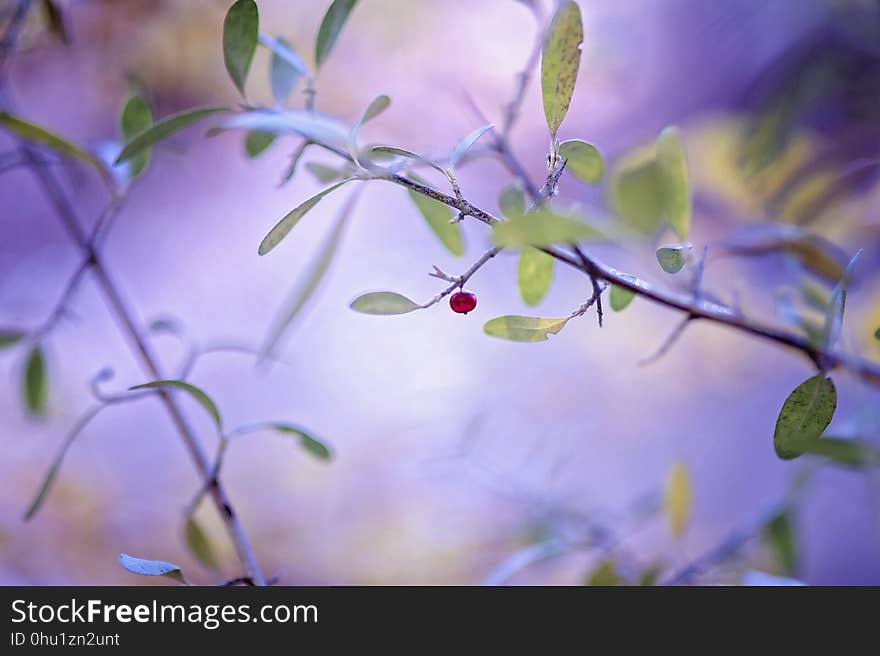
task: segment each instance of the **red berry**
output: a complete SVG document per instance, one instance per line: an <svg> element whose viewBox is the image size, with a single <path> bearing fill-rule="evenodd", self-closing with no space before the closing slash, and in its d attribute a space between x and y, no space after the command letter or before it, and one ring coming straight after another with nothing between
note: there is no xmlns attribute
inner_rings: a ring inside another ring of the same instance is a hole
<svg viewBox="0 0 880 656"><path fill-rule="evenodd" d="M475 309L477 302L476 296L469 292L460 291L453 294L450 298L449 303L452 310L457 313L466 314Z"/></svg>

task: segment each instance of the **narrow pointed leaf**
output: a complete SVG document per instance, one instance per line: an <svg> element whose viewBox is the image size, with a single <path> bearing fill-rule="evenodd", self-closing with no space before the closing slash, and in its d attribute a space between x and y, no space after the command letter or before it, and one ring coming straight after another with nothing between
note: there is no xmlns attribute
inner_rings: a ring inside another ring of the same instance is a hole
<svg viewBox="0 0 880 656"><path fill-rule="evenodd" d="M474 144L481 136L494 127L494 124L488 124L476 129L470 133L459 142L451 154L448 164L449 169L454 169L464 155Z"/></svg>
<svg viewBox="0 0 880 656"><path fill-rule="evenodd" d="M518 266L518 285L521 296L526 305L533 306L539 304L549 290L553 278L555 263L555 259L542 251L531 247L526 247L521 251Z"/></svg>
<svg viewBox="0 0 880 656"><path fill-rule="evenodd" d="M449 252L456 256L461 256L464 252L463 240L459 223L451 223L453 216L452 210L448 206L441 202L410 189L408 193L411 199L430 228ZM416 182L424 183L419 177L411 176Z"/></svg>
<svg viewBox="0 0 880 656"><path fill-rule="evenodd" d="M252 0L237 0L230 8L225 16L223 28L223 47L224 61L228 72L237 89L243 96L246 78L255 53L259 37L259 18L257 4Z"/></svg>
<svg viewBox="0 0 880 656"><path fill-rule="evenodd" d="M112 177L100 159L89 152L60 136L37 124L24 120L12 115L5 111L0 111L0 125L8 131L29 142L47 147L65 156L77 159L95 168L106 182L112 182Z"/></svg>
<svg viewBox="0 0 880 656"><path fill-rule="evenodd" d="M364 111L352 127L348 136L348 146L349 152L356 165L360 166L358 154L358 138L361 125L366 122L377 116L387 109L391 102L390 98L386 95L380 95L373 100Z"/></svg>
<svg viewBox="0 0 880 656"><path fill-rule="evenodd" d="M585 183L594 184L600 182L604 174L604 163L601 155L595 146L581 140L569 140L561 143L559 149L560 155L566 162L566 171Z"/></svg>
<svg viewBox="0 0 880 656"><path fill-rule="evenodd" d="M372 152L393 155L413 160L426 165L430 166L439 172L445 174L444 170L436 163L414 152L399 148L386 146L376 146L370 149Z"/></svg>
<svg viewBox="0 0 880 656"><path fill-rule="evenodd" d="M280 134L295 134L344 149L347 149L349 126L335 118L315 112L293 109L284 111L259 109L234 113L218 129L219 131L232 129L255 130Z"/></svg>
<svg viewBox="0 0 880 656"><path fill-rule="evenodd" d="M318 204L323 198L351 180L344 180L329 187L310 198L292 210L276 224L264 238L261 243L258 250L259 255L265 255L278 245L281 241L304 215Z"/></svg>
<svg viewBox="0 0 880 656"><path fill-rule="evenodd" d="M663 270L668 273L673 274L680 272L684 267L688 260L691 249L689 246L676 246L674 247L662 247L656 250L656 255L658 262Z"/></svg>
<svg viewBox="0 0 880 656"><path fill-rule="evenodd" d="M261 357L265 358L273 353L278 343L295 319L306 306L320 285L331 265L341 242L346 225L352 213L358 197L356 192L344 205L326 241L306 270L276 316L260 352Z"/></svg>
<svg viewBox="0 0 880 656"><path fill-rule="evenodd" d="M185 583L180 567L169 562L154 560L147 560L133 557L121 552L118 558L120 564L127 570L133 573L146 576L165 576L178 581L178 582Z"/></svg>
<svg viewBox="0 0 880 656"><path fill-rule="evenodd" d="M680 239L687 239L690 227L691 215L691 197L686 160L678 129L674 127L668 127L661 132L656 143L656 160L663 177L666 189L665 194L667 220Z"/></svg>
<svg viewBox="0 0 880 656"><path fill-rule="evenodd" d="M773 441L776 454L780 459L790 459L797 458L816 446L820 440L822 434L832 420L837 404L837 395L835 386L832 380L819 374L801 383L786 399L777 418Z"/></svg>
<svg viewBox="0 0 880 656"><path fill-rule="evenodd" d="M208 537L201 527L194 518L188 517L185 523L184 530L184 537L186 545L195 558L209 569L217 571L219 567L218 561L212 545Z"/></svg>
<svg viewBox="0 0 880 656"><path fill-rule="evenodd" d="M252 131L247 133L245 141L245 149L246 155L250 158L254 158L258 156L268 149L273 144L277 137L277 135L268 132L256 131Z"/></svg>
<svg viewBox="0 0 880 656"><path fill-rule="evenodd" d="M558 334L567 323L568 318L544 318L510 315L505 315L488 321L484 326L484 332L491 336L513 341L526 342L534 342L547 341L549 334Z"/></svg>
<svg viewBox="0 0 880 656"><path fill-rule="evenodd" d="M308 432L295 425L284 423L272 423L268 427L282 434L295 436L299 439L301 447L308 453L317 459L327 461L331 460L333 456L331 449L325 443Z"/></svg>
<svg viewBox="0 0 880 656"><path fill-rule="evenodd" d="M682 463L677 463L671 470L667 478L664 497L664 509L671 532L677 538L681 538L687 527L691 515L692 497L692 485L687 467Z"/></svg>
<svg viewBox="0 0 880 656"><path fill-rule="evenodd" d="M526 213L526 205L525 194L521 187L514 185L510 185L503 190L499 198L499 206L503 215L510 219L521 216Z"/></svg>
<svg viewBox="0 0 880 656"><path fill-rule="evenodd" d="M360 296L353 301L350 305L351 309L362 313L374 315L396 315L408 313L420 308L420 306L408 298L399 294L392 292L372 292Z"/></svg>
<svg viewBox="0 0 880 656"><path fill-rule="evenodd" d="M541 68L541 83L544 111L551 138L555 140L556 134L568 111L576 82L581 55L581 48L583 40L583 29L580 10L576 2L568 1L560 5L547 32L543 46Z"/></svg>
<svg viewBox="0 0 880 656"><path fill-rule="evenodd" d="M167 117L154 124L152 127L136 136L126 143L114 163L118 164L133 157L145 149L187 127L213 114L230 111L225 107L209 107L181 112Z"/></svg>
<svg viewBox="0 0 880 656"><path fill-rule="evenodd" d="M222 429L222 420L219 410L213 400L201 389L191 384L184 381L172 379L162 380L153 381L129 388L132 391L146 389L178 389L186 392L201 405L212 418L218 429Z"/></svg>
<svg viewBox="0 0 880 656"><path fill-rule="evenodd" d="M308 75L308 70L305 64L286 40L280 37L276 39L261 34L258 41L272 52L270 63L270 82L273 98L277 104L283 105L295 87L300 77Z"/></svg>
<svg viewBox="0 0 880 656"><path fill-rule="evenodd" d="M315 55L316 66L320 67L329 55L350 13L356 4L356 0L334 0L323 17L316 40Z"/></svg>
<svg viewBox="0 0 880 656"><path fill-rule="evenodd" d="M31 415L38 416L45 414L48 394L48 386L46 368L43 353L39 346L35 346L30 351L24 368L22 383L22 395L26 409Z"/></svg>
<svg viewBox="0 0 880 656"><path fill-rule="evenodd" d="M146 101L139 96L135 95L130 97L124 106L120 118L120 124L121 132L126 142L149 129L153 123L152 111ZM143 172L149 162L150 156L150 149L145 149L130 160L130 178L136 178Z"/></svg>
<svg viewBox="0 0 880 656"><path fill-rule="evenodd" d="M827 348L833 347L839 339L842 328L848 286L852 279L855 266L863 251L859 250L851 259L832 293L823 330L823 342Z"/></svg>

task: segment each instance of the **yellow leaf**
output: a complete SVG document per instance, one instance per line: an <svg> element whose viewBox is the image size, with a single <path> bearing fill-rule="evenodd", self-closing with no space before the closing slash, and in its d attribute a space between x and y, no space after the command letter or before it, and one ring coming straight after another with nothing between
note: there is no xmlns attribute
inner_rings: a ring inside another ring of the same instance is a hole
<svg viewBox="0 0 880 656"><path fill-rule="evenodd" d="M688 469L685 464L679 462L674 465L667 477L664 500L664 509L671 531L676 538L680 538L684 534L691 515L692 503L692 486Z"/></svg>

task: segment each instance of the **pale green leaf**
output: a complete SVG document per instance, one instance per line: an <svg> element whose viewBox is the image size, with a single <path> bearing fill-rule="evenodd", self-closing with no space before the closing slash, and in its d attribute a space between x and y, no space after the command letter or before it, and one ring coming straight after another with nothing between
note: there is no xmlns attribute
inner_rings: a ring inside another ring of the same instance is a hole
<svg viewBox="0 0 880 656"><path fill-rule="evenodd" d="M152 111L147 103L142 97L135 95L129 98L123 108L120 118L121 133L127 142L149 129L153 123ZM145 149L130 160L130 177L135 178L141 174L149 163L150 149Z"/></svg>
<svg viewBox="0 0 880 656"><path fill-rule="evenodd" d="M544 318L510 315L506 315L488 321L484 326L484 332L491 336L521 342L538 342L547 340L549 334L558 334L567 323L568 318Z"/></svg>
<svg viewBox="0 0 880 656"><path fill-rule="evenodd" d="M835 385L831 379L819 374L801 383L786 399L777 418L773 441L776 454L780 459L792 459L800 456L816 446L819 442L822 434L833 418L837 403L837 395Z"/></svg>
<svg viewBox="0 0 880 656"><path fill-rule="evenodd" d="M796 539L790 511L786 509L775 516L763 526L761 533L762 537L772 552L780 567L783 574L788 575L794 574L797 567L798 559Z"/></svg>
<svg viewBox="0 0 880 656"><path fill-rule="evenodd" d="M824 458L840 466L855 468L862 468L880 463L880 452L866 441L859 439L847 439L824 436L808 447L807 453Z"/></svg>
<svg viewBox="0 0 880 656"><path fill-rule="evenodd" d="M430 228L449 252L456 256L461 256L464 252L463 240L459 224L451 222L453 215L452 210L444 203L408 188L408 194ZM425 184L419 177L412 176L415 181Z"/></svg>
<svg viewBox="0 0 880 656"><path fill-rule="evenodd" d="M225 107L209 107L181 112L164 118L145 131L139 134L126 143L113 164L118 164L133 157L152 145L213 114L230 111Z"/></svg>
<svg viewBox="0 0 880 656"><path fill-rule="evenodd" d="M677 538L682 537L687 527L691 514L693 492L688 469L684 463L676 463L670 471L667 478L664 495L664 511L672 534Z"/></svg>
<svg viewBox="0 0 880 656"><path fill-rule="evenodd" d="M294 109L281 111L275 110L259 109L242 112L236 112L224 122L219 131L231 129L255 130L280 134L295 134L346 150L348 143L349 126L335 118L315 112Z"/></svg>
<svg viewBox="0 0 880 656"><path fill-rule="evenodd" d="M329 55L350 13L356 4L356 0L333 0L322 20L317 36L315 50L315 58L316 64L319 68Z"/></svg>
<svg viewBox="0 0 880 656"><path fill-rule="evenodd" d="M540 303L549 289L553 278L555 263L555 258L535 248L527 247L521 250L518 266L517 276L519 291L524 302L531 307Z"/></svg>
<svg viewBox="0 0 880 656"><path fill-rule="evenodd" d="M376 315L396 315L408 313L420 308L420 306L408 298L399 294L392 292L372 292L360 296L351 303L350 308L361 313Z"/></svg>
<svg viewBox="0 0 880 656"><path fill-rule="evenodd" d="M118 558L120 564L127 570L136 574L147 576L165 576L185 584L185 580L180 567L171 563L155 560L147 560L133 557L121 552Z"/></svg>
<svg viewBox="0 0 880 656"><path fill-rule="evenodd" d="M260 353L262 358L270 355L295 319L306 306L320 285L331 265L341 242L345 228L354 208L358 196L356 192L344 205L327 239L313 260L302 275L298 279L297 284L283 304L273 321Z"/></svg>
<svg viewBox="0 0 880 656"><path fill-rule="evenodd" d="M496 246L508 248L520 248L526 246L545 247L557 244L575 243L587 239L598 239L603 236L593 227L577 219L557 213L547 207L541 207L526 215L515 216L506 221L494 224L492 238Z"/></svg>
<svg viewBox="0 0 880 656"><path fill-rule="evenodd" d="M595 146L581 140L569 140L561 143L559 147L560 156L566 161L566 171L585 183L592 184L598 183L604 175L604 163L601 155Z"/></svg>
<svg viewBox="0 0 880 656"><path fill-rule="evenodd" d="M581 50L583 39L583 29L580 10L576 2L568 1L560 5L547 32L543 46L541 68L541 83L544 111L551 138L555 139L559 127L567 114L576 82L581 55Z"/></svg>
<svg viewBox="0 0 880 656"><path fill-rule="evenodd" d="M526 211L526 205L525 194L522 188L516 185L510 185L503 190L499 198L499 206L503 215L508 218L512 218L522 216Z"/></svg>
<svg viewBox="0 0 880 656"><path fill-rule="evenodd" d="M380 95L373 99L352 127L348 136L348 151L357 166L359 166L358 145L357 147L359 132L361 125L382 113L390 106L391 100L388 95Z"/></svg>
<svg viewBox="0 0 880 656"><path fill-rule="evenodd" d="M220 413L214 401L201 389L191 384L184 381L171 379L153 381L139 385L130 388L131 391L146 389L178 389L186 392L203 407L208 414L212 417L218 429L222 429L222 421Z"/></svg>
<svg viewBox="0 0 880 656"><path fill-rule="evenodd" d="M688 260L691 250L691 246L675 246L673 247L662 247L656 250L656 255L657 259L662 269L666 272L672 274L680 272L684 267Z"/></svg>
<svg viewBox="0 0 880 656"><path fill-rule="evenodd" d="M254 158L260 155L272 145L278 136L270 132L252 131L247 133L245 141L245 149L246 155L250 158Z"/></svg>
<svg viewBox="0 0 880 656"><path fill-rule="evenodd" d="M22 382L22 397L27 410L31 415L38 416L45 414L48 395L48 383L46 367L42 349L38 346L33 346L29 353L25 365Z"/></svg>
<svg viewBox="0 0 880 656"><path fill-rule="evenodd" d="M686 160L678 129L674 127L668 127L661 132L656 143L656 160L665 183L665 203L666 217L671 227L682 240L687 239L690 227L691 215L691 197Z"/></svg>
<svg viewBox="0 0 880 656"><path fill-rule="evenodd" d="M474 130L466 136L457 144L452 153L449 160L448 165L449 169L454 169L461 159L481 136L494 127L494 124L488 124Z"/></svg>
<svg viewBox="0 0 880 656"><path fill-rule="evenodd" d="M327 184L340 179L345 174L343 170L318 163L310 162L305 165L305 167L317 180L323 184Z"/></svg>
<svg viewBox="0 0 880 656"><path fill-rule="evenodd" d="M228 72L237 89L243 96L246 78L257 47L259 35L259 18L257 4L252 0L237 0L230 8L225 16L223 28L223 47L224 61Z"/></svg>
<svg viewBox="0 0 880 656"><path fill-rule="evenodd" d="M331 449L325 443L308 432L295 425L285 423L275 422L267 425L267 427L286 435L293 435L299 438L300 444L303 449L311 455L320 460L330 461L333 456Z"/></svg>
<svg viewBox="0 0 880 656"><path fill-rule="evenodd" d="M258 41L272 52L270 63L270 82L273 98L277 104L282 105L286 100L295 87L300 77L308 75L308 70L305 64L286 40L280 37L276 39L261 34Z"/></svg>
<svg viewBox="0 0 880 656"><path fill-rule="evenodd" d="M833 347L839 339L842 328L848 286L852 279L855 266L863 251L859 249L851 259L838 282L835 286L831 296L822 335L824 345L829 348Z"/></svg>
<svg viewBox="0 0 880 656"><path fill-rule="evenodd" d="M77 159L95 168L106 182L112 184L113 179L106 167L100 159L71 142L39 125L19 118L4 111L0 111L0 126L24 140L47 147L63 155Z"/></svg>
<svg viewBox="0 0 880 656"><path fill-rule="evenodd" d="M190 551L196 559L208 568L212 570L219 570L219 564L213 547L207 535L193 517L187 517L184 528L184 536L185 542Z"/></svg>
<svg viewBox="0 0 880 656"><path fill-rule="evenodd" d="M611 285L609 296L609 303L613 311L622 311L630 304L635 297L635 293L631 290L615 285ZM624 276L626 279L634 281L636 279L631 276Z"/></svg>
<svg viewBox="0 0 880 656"><path fill-rule="evenodd" d="M277 223L264 238L261 243L258 250L259 255L265 255L278 245L281 241L304 215L319 203L323 198L351 180L344 180L325 189L307 200L292 210Z"/></svg>
<svg viewBox="0 0 880 656"><path fill-rule="evenodd" d="M652 160L635 165L619 167L612 173L609 184L609 200L616 213L627 223L644 233L650 234L658 228L664 216L666 204L666 190L662 172L656 162Z"/></svg>
<svg viewBox="0 0 880 656"><path fill-rule="evenodd" d="M384 146L376 146L371 148L371 152L391 155L413 160L420 163L428 165L445 175L445 171L438 165L432 161L414 152L399 148Z"/></svg>

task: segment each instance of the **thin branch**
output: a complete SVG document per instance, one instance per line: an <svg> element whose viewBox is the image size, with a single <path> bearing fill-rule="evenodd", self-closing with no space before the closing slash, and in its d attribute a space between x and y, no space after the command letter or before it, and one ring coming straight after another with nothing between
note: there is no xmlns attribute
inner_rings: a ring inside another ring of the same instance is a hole
<svg viewBox="0 0 880 656"><path fill-rule="evenodd" d="M462 289L466 282L484 265L501 251L497 246L483 253L473 265L469 269L459 276L455 277L449 276L435 266L433 272L427 275L452 283L429 301L419 307L422 309L428 308L437 303L457 289Z"/></svg>

